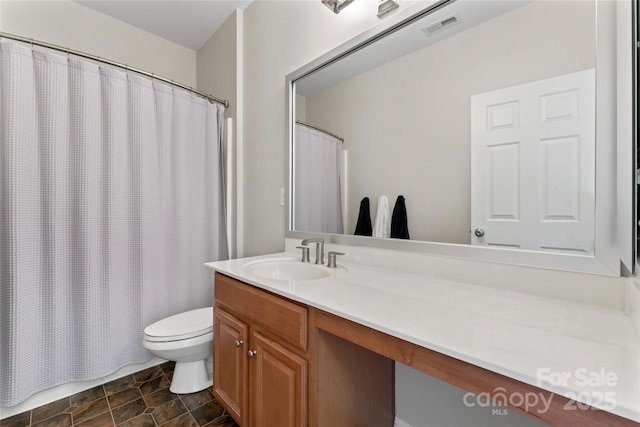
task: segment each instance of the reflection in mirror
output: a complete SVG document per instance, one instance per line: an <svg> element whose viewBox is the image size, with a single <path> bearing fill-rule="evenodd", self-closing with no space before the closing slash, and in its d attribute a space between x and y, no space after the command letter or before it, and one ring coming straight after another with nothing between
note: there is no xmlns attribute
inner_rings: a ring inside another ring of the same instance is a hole
<svg viewBox="0 0 640 427"><path fill-rule="evenodd" d="M386 195L391 209L399 194L405 197L409 233L413 240L491 246L593 255L594 245L596 13L596 1L457 1L449 4L333 64L295 81L295 119L340 136L345 142L299 124L294 139L292 231L354 234L363 198L368 197L371 203L371 222L375 223L378 198ZM334 140L327 154L304 153L299 144L322 145L321 139ZM323 211L319 205L330 188L333 193L331 207ZM315 132L315 142L303 141L303 135ZM320 166L327 158L332 166Z"/></svg>
<svg viewBox="0 0 640 427"><path fill-rule="evenodd" d="M341 202L340 177L340 159L343 140L327 131L298 121L295 126L295 148L294 175L296 179L295 193L294 197L296 201L294 214L297 219L296 226L301 230L337 234L343 234L343 219Z"/></svg>

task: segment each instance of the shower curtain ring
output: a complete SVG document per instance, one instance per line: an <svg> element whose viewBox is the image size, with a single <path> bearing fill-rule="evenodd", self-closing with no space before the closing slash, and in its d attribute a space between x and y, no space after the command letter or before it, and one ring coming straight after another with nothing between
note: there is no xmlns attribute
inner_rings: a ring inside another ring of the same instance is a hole
<svg viewBox="0 0 640 427"><path fill-rule="evenodd" d="M33 53L34 51L34 42L33 38L30 38L31 49Z"/></svg>

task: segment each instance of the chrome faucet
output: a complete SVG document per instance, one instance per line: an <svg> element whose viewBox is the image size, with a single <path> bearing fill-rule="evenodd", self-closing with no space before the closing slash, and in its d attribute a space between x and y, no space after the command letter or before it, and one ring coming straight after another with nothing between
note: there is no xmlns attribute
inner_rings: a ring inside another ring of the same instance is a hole
<svg viewBox="0 0 640 427"><path fill-rule="evenodd" d="M315 264L324 264L324 238L310 238L302 240L301 245L306 246L310 243L316 243L316 259Z"/></svg>

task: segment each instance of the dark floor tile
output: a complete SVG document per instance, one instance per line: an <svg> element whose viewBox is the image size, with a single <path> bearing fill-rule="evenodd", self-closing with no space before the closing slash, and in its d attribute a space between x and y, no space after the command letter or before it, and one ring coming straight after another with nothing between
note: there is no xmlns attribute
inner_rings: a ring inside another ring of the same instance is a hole
<svg viewBox="0 0 640 427"><path fill-rule="evenodd" d="M40 421L50 418L56 415L61 414L70 406L68 397L64 398L39 407L32 410L32 417L31 422L35 424Z"/></svg>
<svg viewBox="0 0 640 427"><path fill-rule="evenodd" d="M29 427L31 420L31 411L27 411L13 416L5 419L0 422L1 427Z"/></svg>
<svg viewBox="0 0 640 427"><path fill-rule="evenodd" d="M146 382L140 386L140 390L144 396L145 395L150 394L169 387L171 383L167 379L163 373L162 375Z"/></svg>
<svg viewBox="0 0 640 427"><path fill-rule="evenodd" d="M143 396L146 402L148 407L156 407L173 400L177 399L179 396L173 393L167 388L166 388L150 394L148 394Z"/></svg>
<svg viewBox="0 0 640 427"><path fill-rule="evenodd" d="M224 415L220 417L209 423L205 424L206 425L202 427L239 427L238 425L233 418L229 415Z"/></svg>
<svg viewBox="0 0 640 427"><path fill-rule="evenodd" d="M118 407L122 405L142 398L142 394L138 388L128 388L112 395L108 396L108 400L110 405L112 409Z"/></svg>
<svg viewBox="0 0 640 427"><path fill-rule="evenodd" d="M136 400L122 405L116 408L112 409L113 418L116 424L122 423L139 415L145 413L147 406L143 399L140 398Z"/></svg>
<svg viewBox="0 0 640 427"><path fill-rule="evenodd" d="M163 374L163 369L159 366L154 366L139 372L133 374L137 382L145 382L158 377Z"/></svg>
<svg viewBox="0 0 640 427"><path fill-rule="evenodd" d="M111 412L106 412L93 418L92 418L79 423L74 424L74 427L111 427L115 426L115 424Z"/></svg>
<svg viewBox="0 0 640 427"><path fill-rule="evenodd" d="M160 406L155 409L152 414L157 424L161 425L171 420L180 415L187 413L187 409L184 405L180 399L176 399Z"/></svg>
<svg viewBox="0 0 640 427"><path fill-rule="evenodd" d="M108 383L104 384L104 389L107 396L109 396L131 387L136 383L136 381L133 375L129 375L124 377L114 380Z"/></svg>
<svg viewBox="0 0 640 427"><path fill-rule="evenodd" d="M173 372L175 368L175 362L171 361L167 361L167 362L161 364L160 367L165 374L169 372Z"/></svg>
<svg viewBox="0 0 640 427"><path fill-rule="evenodd" d="M136 417L126 421L118 426L121 427L155 427L156 424L150 414L143 414Z"/></svg>
<svg viewBox="0 0 640 427"><path fill-rule="evenodd" d="M37 423L32 424L32 427L70 427L73 425L72 418L72 414L67 414L61 413L53 417L48 418Z"/></svg>
<svg viewBox="0 0 640 427"><path fill-rule="evenodd" d="M104 387L101 385L95 387L76 394L70 396L70 405L75 406L80 406L83 404L105 397Z"/></svg>
<svg viewBox="0 0 640 427"><path fill-rule="evenodd" d="M224 410L220 404L215 400L213 400L195 409L191 410L192 415L198 424L199 426L203 426L221 416L224 412Z"/></svg>
<svg viewBox="0 0 640 427"><path fill-rule="evenodd" d="M79 423L84 421L95 417L105 412L109 411L109 405L105 397L91 402L87 403L78 407L72 414L74 423Z"/></svg>
<svg viewBox="0 0 640 427"><path fill-rule="evenodd" d="M174 373L172 370L171 372L167 372L165 375L169 382L171 382L173 378Z"/></svg>
<svg viewBox="0 0 640 427"><path fill-rule="evenodd" d="M179 416L171 420L166 423L161 425L163 427L198 427L198 425L189 412Z"/></svg>
<svg viewBox="0 0 640 427"><path fill-rule="evenodd" d="M203 391L195 393L180 395L180 397L187 408L190 410L194 409L210 401L214 398L210 390L208 389L203 390Z"/></svg>
<svg viewBox="0 0 640 427"><path fill-rule="evenodd" d="M116 425L127 427L239 427L215 399L211 387L197 393L177 395L169 391L170 379L173 373L174 362L166 362L161 365L121 378L49 404L4 420L0 423L2 427L112 427Z"/></svg>

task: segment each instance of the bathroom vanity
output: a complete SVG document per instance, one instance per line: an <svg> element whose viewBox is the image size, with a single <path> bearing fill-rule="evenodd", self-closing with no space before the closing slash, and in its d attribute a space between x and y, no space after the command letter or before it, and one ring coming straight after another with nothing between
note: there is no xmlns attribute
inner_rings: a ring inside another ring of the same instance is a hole
<svg viewBox="0 0 640 427"><path fill-rule="evenodd" d="M216 300L214 315L214 393L240 425L305 425L307 418L307 386L310 355L308 335L309 315L307 307L278 297L218 273L215 280Z"/></svg>
<svg viewBox="0 0 640 427"><path fill-rule="evenodd" d="M554 426L638 426L640 421L639 347L628 318L622 312L468 284L352 262L347 258L336 269L301 263L294 252L206 264L215 271L214 394L241 426L392 426L394 422L394 360L477 395L489 396L492 400ZM556 385L548 373L575 373L578 367L590 374L614 374L617 380L608 387L569 380Z"/></svg>

